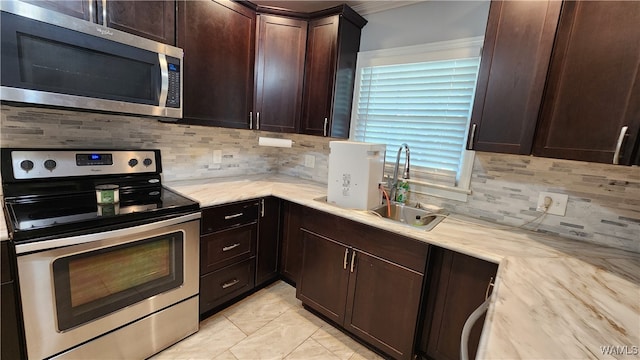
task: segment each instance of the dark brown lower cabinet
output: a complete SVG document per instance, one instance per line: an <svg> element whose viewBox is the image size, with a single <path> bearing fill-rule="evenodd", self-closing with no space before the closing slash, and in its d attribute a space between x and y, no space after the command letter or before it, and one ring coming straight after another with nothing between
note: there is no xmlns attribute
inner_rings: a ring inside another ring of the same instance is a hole
<svg viewBox="0 0 640 360"><path fill-rule="evenodd" d="M424 279L424 274L410 267L425 269L429 245L321 212L305 209L305 214L302 223L301 235L303 244L302 266L297 285L297 297L307 306L388 355L396 359L412 359ZM381 257L394 247L399 249L392 257L409 248L414 248L413 256L409 255L405 265Z"/></svg>
<svg viewBox="0 0 640 360"><path fill-rule="evenodd" d="M398 359L410 359L413 353L414 337L419 310L423 284L423 275L414 271L402 267L361 251L356 251L354 259L355 263L354 270L350 277L348 298L344 326L351 332L362 339Z"/></svg>
<svg viewBox="0 0 640 360"><path fill-rule="evenodd" d="M301 223L303 206L289 202L284 202L282 206L282 236L279 268L281 276L287 281L295 285L298 281L299 276L302 264L302 242Z"/></svg>
<svg viewBox="0 0 640 360"><path fill-rule="evenodd" d="M256 265L256 287L268 283L278 277L278 249L280 234L280 206L281 200L274 197L268 197L261 200L261 210L258 225L258 239Z"/></svg>
<svg viewBox="0 0 640 360"><path fill-rule="evenodd" d="M418 353L424 358L435 360L456 360L460 358L460 344L462 329L469 315L484 302L489 283L496 277L497 265L489 262L448 250L433 247L429 268L430 278L428 288L426 292L426 307L424 313L422 334L419 346ZM475 358L484 320L484 316L476 322L472 329L468 346L470 360Z"/></svg>
<svg viewBox="0 0 640 360"><path fill-rule="evenodd" d="M305 304L311 307L329 319L340 325L344 324L349 276L348 266L349 248L343 244L302 229L303 249L303 263L302 272L297 289L297 297Z"/></svg>

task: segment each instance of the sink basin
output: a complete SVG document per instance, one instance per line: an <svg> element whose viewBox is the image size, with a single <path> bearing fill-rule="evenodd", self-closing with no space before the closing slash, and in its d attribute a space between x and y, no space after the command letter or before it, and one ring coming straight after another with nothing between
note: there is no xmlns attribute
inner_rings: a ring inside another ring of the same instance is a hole
<svg viewBox="0 0 640 360"><path fill-rule="evenodd" d="M388 209L386 203L370 210L370 212L384 218L416 227L427 232L431 230L449 214L439 211L427 210L414 207L399 203L392 202L390 206L390 216L388 213Z"/></svg>

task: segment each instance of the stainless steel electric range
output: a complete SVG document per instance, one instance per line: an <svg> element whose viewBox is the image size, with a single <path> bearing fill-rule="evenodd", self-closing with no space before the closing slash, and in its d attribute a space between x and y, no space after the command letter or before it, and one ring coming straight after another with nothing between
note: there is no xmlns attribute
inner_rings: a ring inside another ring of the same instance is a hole
<svg viewBox="0 0 640 360"><path fill-rule="evenodd" d="M166 188L161 183L161 155L159 150L87 150L2 148L1 153L1 167L5 217L17 258L19 289L24 320L27 354L30 359L54 358L69 359L118 359L145 358L165 348L198 330L198 275L200 211L198 203Z"/></svg>

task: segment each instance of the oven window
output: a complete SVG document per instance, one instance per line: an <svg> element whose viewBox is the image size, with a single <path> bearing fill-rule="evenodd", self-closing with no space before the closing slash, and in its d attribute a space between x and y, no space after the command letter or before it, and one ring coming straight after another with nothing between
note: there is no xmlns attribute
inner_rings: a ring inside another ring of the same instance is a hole
<svg viewBox="0 0 640 360"><path fill-rule="evenodd" d="M63 331L103 316L168 290L181 286L183 282L183 232L176 232L170 234L57 259L53 262L55 296L59 330Z"/></svg>

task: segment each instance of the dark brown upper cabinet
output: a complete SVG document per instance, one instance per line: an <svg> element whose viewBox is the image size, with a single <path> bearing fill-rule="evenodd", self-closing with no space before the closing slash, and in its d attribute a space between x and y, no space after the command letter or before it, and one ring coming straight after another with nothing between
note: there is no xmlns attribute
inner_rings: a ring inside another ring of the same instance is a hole
<svg viewBox="0 0 640 360"><path fill-rule="evenodd" d="M92 22L96 22L96 15L94 5L91 1L81 0L67 0L69 1L61 0L20 0L20 1L58 12L67 15Z"/></svg>
<svg viewBox="0 0 640 360"><path fill-rule="evenodd" d="M638 150L640 123L640 1L568 1L563 4L554 51L551 61L547 83L533 154L539 156L606 163L631 164Z"/></svg>
<svg viewBox="0 0 640 360"><path fill-rule="evenodd" d="M175 26L176 4L175 0L159 1L115 1L109 0L105 2L98 1L97 4L98 23L119 30L160 42L175 46Z"/></svg>
<svg viewBox="0 0 640 360"><path fill-rule="evenodd" d="M118 1L108 0L104 1L78 0L21 0L21 1L64 14L103 25L115 29L171 45L175 45L175 24L176 0L156 1Z"/></svg>
<svg viewBox="0 0 640 360"><path fill-rule="evenodd" d="M297 132L299 127L302 105L302 92L304 73L305 55L307 32L307 21L298 19L262 14L258 14L257 45L255 68L255 102L252 127L259 130L293 133Z"/></svg>
<svg viewBox="0 0 640 360"><path fill-rule="evenodd" d="M340 138L348 138L354 85L357 54L360 44L361 29L367 21L346 5L339 8L341 12L336 15L334 10L333 15L327 15L323 12L316 13L309 22L305 71L301 133L312 135L328 136Z"/></svg>
<svg viewBox="0 0 640 360"><path fill-rule="evenodd" d="M177 38L179 47L184 49L184 90L183 121L188 123L223 127L248 129L250 124L250 114L253 108L256 16L255 10L227 0L181 1L178 4Z"/></svg>
<svg viewBox="0 0 640 360"><path fill-rule="evenodd" d="M516 154L530 154L556 29L561 6L561 1L495 1L491 2L470 126L469 149Z"/></svg>

